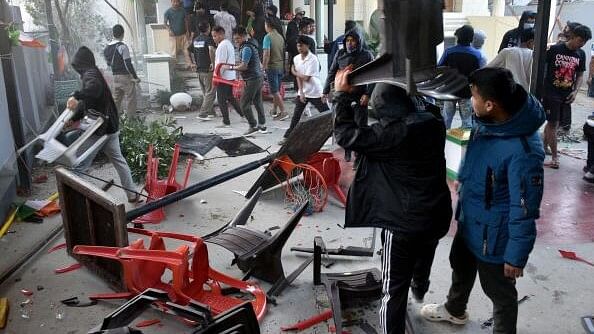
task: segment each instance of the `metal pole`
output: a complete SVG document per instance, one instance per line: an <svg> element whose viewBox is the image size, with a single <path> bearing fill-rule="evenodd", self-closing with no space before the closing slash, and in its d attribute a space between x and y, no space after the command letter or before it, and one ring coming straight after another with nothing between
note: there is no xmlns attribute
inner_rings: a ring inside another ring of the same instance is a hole
<svg viewBox="0 0 594 334"><path fill-rule="evenodd" d="M531 79L530 92L538 98L542 97L544 82L546 54L548 39L550 8L551 10L551 0L542 0L538 2L537 15L535 25L535 41L532 71Z"/></svg>
<svg viewBox="0 0 594 334"><path fill-rule="evenodd" d="M197 193L244 174L253 170L263 165L268 163L273 159L274 155L269 155L269 156L247 164L238 167L193 185L187 188L170 194L143 206L132 210L127 213L126 217L128 221L132 221L132 220L150 212L193 195Z"/></svg>
<svg viewBox="0 0 594 334"><path fill-rule="evenodd" d="M328 16L328 27L327 36L329 41L331 42L334 40L333 35L334 26L333 28L334 18L334 0L327 0L328 2L328 12L327 10ZM333 60L328 60L331 61Z"/></svg>

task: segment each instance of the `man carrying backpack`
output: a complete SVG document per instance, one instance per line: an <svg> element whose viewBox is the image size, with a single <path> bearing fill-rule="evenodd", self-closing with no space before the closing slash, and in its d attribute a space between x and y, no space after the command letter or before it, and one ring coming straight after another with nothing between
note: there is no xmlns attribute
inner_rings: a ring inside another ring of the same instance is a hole
<svg viewBox="0 0 594 334"><path fill-rule="evenodd" d="M136 116L136 84L140 82L132 63L128 46L123 42L124 32L123 25L117 24L112 28L114 40L108 44L104 51L104 54L107 65L111 67L114 81L113 86L113 95L117 110L122 112L122 103L125 97L126 104L124 104L127 118L132 118Z"/></svg>

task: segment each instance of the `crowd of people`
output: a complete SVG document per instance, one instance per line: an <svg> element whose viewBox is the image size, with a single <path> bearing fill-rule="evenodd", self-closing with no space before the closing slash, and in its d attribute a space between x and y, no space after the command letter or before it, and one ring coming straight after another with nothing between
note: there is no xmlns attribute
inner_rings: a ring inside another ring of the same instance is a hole
<svg viewBox="0 0 594 334"><path fill-rule="evenodd" d="M425 319L461 325L468 321L467 303L478 272L482 288L494 305L494 333L516 333L517 311L516 279L522 276L536 237L536 227L543 191L544 167L559 169L557 134L560 126L571 125L571 106L584 80L586 57L582 47L592 38L590 28L575 22L568 23L556 44L551 45L546 52L546 72L541 102L531 94L531 78L536 12L523 12L518 28L505 33L498 55L488 63L482 49L487 36L466 24L455 31L456 44L445 50L437 65L455 68L468 79L469 85L457 92L458 100L445 102L439 107L423 97L409 95L401 88L385 83L352 87L348 83L347 74L375 58L355 21L346 21L344 34L333 41L325 41L324 50L331 56L325 84L320 79L321 65L316 55L315 22L298 6L285 32L273 4L256 0L245 27L237 24L240 15L225 2L215 14L202 2L172 0L172 7L164 15L170 32L172 53L185 52L186 64L196 72L204 98L198 115L202 121L216 118L214 102L216 96L222 116L222 127L230 127L229 105L249 124L245 135L268 132L261 90L266 83L273 102L269 114L276 120L289 119L281 93L283 77L292 76L297 95L290 124L279 144L284 143L300 120L307 105L311 104L321 113L328 112L331 98L335 115L334 134L338 145L356 154L356 175L349 191L345 227L377 227L383 229L382 275L383 295L379 314L384 333L403 333L409 288L417 301L421 302L429 288L429 278L436 247L448 230L453 215L459 226L450 249L452 280L446 302L422 306L421 314ZM135 113L134 85L138 82L120 24L112 28L115 40L106 47L104 55L114 74L113 99L109 88L96 68L92 53L84 47L79 50L72 65L82 75L83 87L68 103L80 119L91 106L102 111L107 120L109 140L103 150L114 163L124 185L130 185L129 170L117 146L118 127L117 111L125 109L131 118ZM450 128L457 109L460 113L463 128L472 128L469 146L455 185L459 200L453 213L449 187L446 182L444 147L446 129ZM588 141L588 157L583 179L594 184L594 112L584 124L584 133ZM239 102L233 94L232 84L241 79L243 86ZM592 82L594 65L591 61L588 79L589 95L594 97ZM374 106L376 123L368 122L368 103ZM544 139L538 133L545 120ZM130 201L139 199L132 193L127 193Z"/></svg>

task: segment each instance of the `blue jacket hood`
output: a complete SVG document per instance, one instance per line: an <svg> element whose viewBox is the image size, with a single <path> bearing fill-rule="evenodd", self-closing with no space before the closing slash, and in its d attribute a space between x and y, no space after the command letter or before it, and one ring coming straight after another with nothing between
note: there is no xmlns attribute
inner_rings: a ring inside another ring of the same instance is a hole
<svg viewBox="0 0 594 334"><path fill-rule="evenodd" d="M538 130L545 121L545 113L541 104L535 97L525 91L519 84L517 88L522 90L520 92L526 96L525 101L519 111L509 119L502 123L489 123L485 122L480 119L475 117L477 124L476 133L485 136L497 136L501 137L518 136L526 136L531 134Z"/></svg>

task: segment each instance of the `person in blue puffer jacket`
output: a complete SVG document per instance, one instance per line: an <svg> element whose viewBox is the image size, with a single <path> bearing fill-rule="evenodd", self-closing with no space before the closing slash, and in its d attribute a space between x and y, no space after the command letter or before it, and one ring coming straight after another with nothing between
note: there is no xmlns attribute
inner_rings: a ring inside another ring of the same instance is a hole
<svg viewBox="0 0 594 334"><path fill-rule="evenodd" d="M536 238L535 220L539 218L539 210L543 192L543 175L544 149L538 131L545 120L545 115L542 107L536 98L526 92L522 86L514 82L512 74L509 70L500 68L485 68L473 72L469 79L471 88L476 125L473 129L464 162L459 175L459 199L456 215L458 227L450 253L450 263L453 270L451 286L445 304L426 304L421 310L422 316L431 321L447 321L454 324L463 324L468 321L467 302L478 271L482 288L493 303L494 333L516 333L517 313L517 292L515 286L516 278L521 277Z"/></svg>

